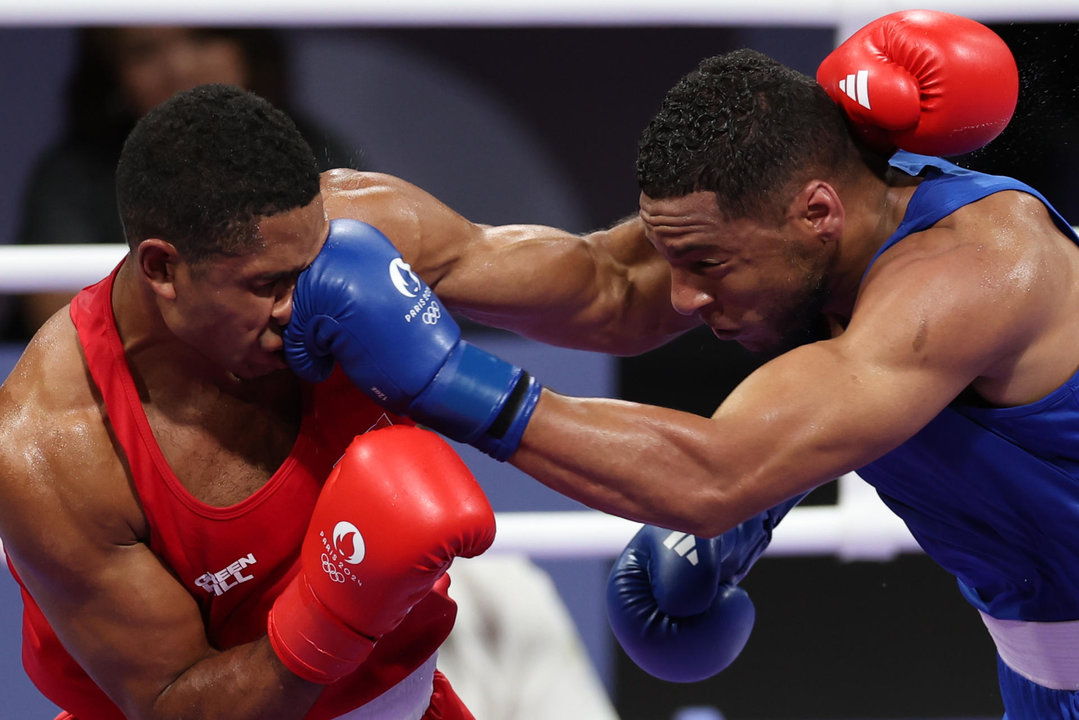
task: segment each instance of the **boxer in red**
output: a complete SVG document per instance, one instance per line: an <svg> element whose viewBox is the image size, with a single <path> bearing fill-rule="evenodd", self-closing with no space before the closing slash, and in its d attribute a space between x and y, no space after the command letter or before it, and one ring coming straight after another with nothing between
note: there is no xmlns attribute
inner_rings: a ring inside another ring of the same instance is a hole
<svg viewBox="0 0 1079 720"><path fill-rule="evenodd" d="M319 386L299 381L281 360L281 329L289 318L292 282L319 250L328 229L314 157L290 120L261 99L222 87L213 113L189 98L150 114L126 144L117 187L132 251L109 277L82 292L37 334L4 387L0 526L10 564L24 590L24 667L39 689L71 718L94 720L166 718L441 718L472 718L435 666L437 651L456 617L445 572L454 556L481 554L494 538L494 516L477 483L445 440L381 409L340 376Z"/></svg>

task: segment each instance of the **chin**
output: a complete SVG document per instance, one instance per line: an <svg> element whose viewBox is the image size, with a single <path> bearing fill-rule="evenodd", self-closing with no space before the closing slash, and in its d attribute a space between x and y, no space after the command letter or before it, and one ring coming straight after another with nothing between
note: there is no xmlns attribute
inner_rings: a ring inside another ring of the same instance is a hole
<svg viewBox="0 0 1079 720"><path fill-rule="evenodd" d="M822 326L812 326L804 328L800 328L781 337L774 338L769 342L762 342L753 351L773 358L795 349L830 337L829 332L823 331Z"/></svg>
<svg viewBox="0 0 1079 720"><path fill-rule="evenodd" d="M748 351L765 357L769 359L776 357L814 340L812 334L801 328L783 333L779 333L771 330L766 331L762 326L760 333L746 335L738 338L737 342Z"/></svg>
<svg viewBox="0 0 1079 720"><path fill-rule="evenodd" d="M776 339L744 338L737 341L743 348L752 353L765 356L771 358L782 354L792 348L787 344Z"/></svg>

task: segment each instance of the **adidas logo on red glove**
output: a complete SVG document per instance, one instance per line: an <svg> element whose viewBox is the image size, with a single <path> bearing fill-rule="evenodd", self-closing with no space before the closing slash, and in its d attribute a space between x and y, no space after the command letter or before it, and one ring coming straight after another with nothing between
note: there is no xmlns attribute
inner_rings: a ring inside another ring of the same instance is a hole
<svg viewBox="0 0 1079 720"><path fill-rule="evenodd" d="M861 28L827 57L818 68L816 79L849 116L856 131L870 146L882 151L902 150L928 155L955 156L983 147L999 135L1013 116L1018 96L1018 72L1013 56L1004 41L986 26L964 17L936 11L914 10L888 14Z"/></svg>

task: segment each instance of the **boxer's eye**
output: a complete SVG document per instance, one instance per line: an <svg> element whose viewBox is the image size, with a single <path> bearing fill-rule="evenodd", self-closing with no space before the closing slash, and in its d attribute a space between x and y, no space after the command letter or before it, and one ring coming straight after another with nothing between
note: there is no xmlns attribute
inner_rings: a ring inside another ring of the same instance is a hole
<svg viewBox="0 0 1079 720"><path fill-rule="evenodd" d="M249 285L251 290L255 295L264 297L275 295L284 281L280 278L261 278Z"/></svg>

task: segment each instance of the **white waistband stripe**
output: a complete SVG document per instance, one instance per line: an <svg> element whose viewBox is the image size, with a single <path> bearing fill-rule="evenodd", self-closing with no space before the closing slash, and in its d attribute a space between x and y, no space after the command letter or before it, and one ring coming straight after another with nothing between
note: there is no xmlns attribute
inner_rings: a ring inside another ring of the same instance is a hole
<svg viewBox="0 0 1079 720"><path fill-rule="evenodd" d="M1079 689L1079 621L1057 622L1030 622L1014 620L1002 620L980 613L983 621L993 639L999 654L1004 663L1020 675L1044 687L1053 689L1074 691Z"/></svg>
<svg viewBox="0 0 1079 720"><path fill-rule="evenodd" d="M334 720L421 720L430 703L433 690L433 680L437 659L437 652L415 671L391 688L365 705L338 717Z"/></svg>

